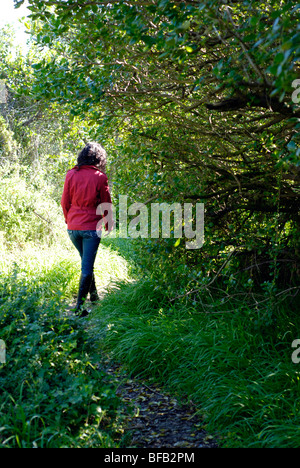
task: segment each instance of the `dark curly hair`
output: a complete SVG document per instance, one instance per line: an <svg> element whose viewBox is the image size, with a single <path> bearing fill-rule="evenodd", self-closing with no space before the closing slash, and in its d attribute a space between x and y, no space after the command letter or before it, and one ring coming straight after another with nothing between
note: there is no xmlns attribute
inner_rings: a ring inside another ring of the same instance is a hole
<svg viewBox="0 0 300 468"><path fill-rule="evenodd" d="M107 158L107 154L104 148L99 144L95 142L87 143L85 147L80 153L77 160L77 166L79 170L81 166L88 165L92 165L97 167L100 171L105 172L106 168Z"/></svg>

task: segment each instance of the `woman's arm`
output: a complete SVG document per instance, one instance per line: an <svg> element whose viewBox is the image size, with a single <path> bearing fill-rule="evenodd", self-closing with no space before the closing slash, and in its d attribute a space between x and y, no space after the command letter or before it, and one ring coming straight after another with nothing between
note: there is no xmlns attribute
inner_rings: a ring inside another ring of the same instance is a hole
<svg viewBox="0 0 300 468"><path fill-rule="evenodd" d="M113 222L114 224L113 216L112 203L110 191L107 176L104 182L101 186L100 193L101 206L104 208L103 213L102 213L105 218L106 222L105 226L105 230L111 232L113 228Z"/></svg>
<svg viewBox="0 0 300 468"><path fill-rule="evenodd" d="M66 180L64 185L63 196L62 194L61 204L63 211L65 219L66 225L67 223L67 216L71 206L71 202L69 190L69 179L67 175Z"/></svg>

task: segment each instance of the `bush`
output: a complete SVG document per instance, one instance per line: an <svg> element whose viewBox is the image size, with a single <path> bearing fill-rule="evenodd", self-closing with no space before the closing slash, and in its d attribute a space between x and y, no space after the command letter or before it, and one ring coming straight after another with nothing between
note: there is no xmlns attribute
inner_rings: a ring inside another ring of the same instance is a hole
<svg viewBox="0 0 300 468"><path fill-rule="evenodd" d="M96 313L98 330L106 330L102 344L109 354L124 366L128 372L143 378L152 379L184 400L191 400L205 418L208 432L219 434L221 444L228 447L299 447L299 370L292 360L292 341L297 338L300 325L297 303L288 301L288 294L284 304L272 303L267 296L251 296L256 308L244 303L245 294L228 297L226 302L216 299L209 289L197 294L196 300L170 302L167 287L163 290L156 277L146 277L135 284L125 286L104 300ZM177 271L173 271L177 284L178 278Z"/></svg>
<svg viewBox="0 0 300 468"><path fill-rule="evenodd" d="M5 240L9 243L15 243L24 246L26 242L31 241L50 244L59 237L62 237L62 231L66 230L61 208L50 196L51 188L47 186L45 181L37 187L33 181L27 181L25 177L20 176L17 171L7 174L2 172L0 191L0 231L5 232Z"/></svg>
<svg viewBox="0 0 300 468"><path fill-rule="evenodd" d="M0 448L52 448L71 447L75 448L116 446L116 430L113 426L119 415L120 403L105 373L99 370L97 362L90 354L91 344L83 327L78 324L78 320L62 313L62 292L57 291L51 300L45 293L46 288L40 288L40 278L26 275L16 268L13 273L7 274L1 273L0 298L0 337L7 345L7 364L0 366L0 401L1 415ZM42 279L47 282L47 291L55 289L54 276L51 270Z"/></svg>

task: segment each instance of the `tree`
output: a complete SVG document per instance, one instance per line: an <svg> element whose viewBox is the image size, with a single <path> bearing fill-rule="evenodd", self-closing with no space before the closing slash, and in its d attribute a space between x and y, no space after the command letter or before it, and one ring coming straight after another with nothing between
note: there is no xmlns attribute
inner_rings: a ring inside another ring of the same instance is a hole
<svg viewBox="0 0 300 468"><path fill-rule="evenodd" d="M7 26L0 30L0 79L6 89L6 99L0 106L0 149L2 162L7 161L14 163L20 163L22 167L29 166L35 177L37 171L43 172L42 168L48 170L47 177L57 181L57 170L60 176L75 162L77 151L83 146L86 136L85 126L76 118L70 121L69 110L54 102L38 100L31 94L25 91L31 88L34 82L34 78L32 64L41 57L41 53L33 43L26 54L14 46L14 37L15 33L12 27ZM46 51L42 56L46 57L49 55ZM62 196L58 190L57 197ZM27 23L28 28L32 27Z"/></svg>
<svg viewBox="0 0 300 468"><path fill-rule="evenodd" d="M41 28L34 36L40 47L52 49L52 55L34 64L36 80L32 90L37 99L55 101L72 107L72 114L97 124L99 135L117 135L123 139L120 157L134 162L136 183L131 184L144 196L158 195L165 199L174 199L174 192L179 201L204 201L206 205L206 222L211 254L222 258L230 251L235 251L245 268L244 257L250 263L267 263L279 258L291 266L298 248L296 232L299 227L299 105L292 100L293 84L299 74L300 33L299 28L299 7L290 1L268 0L262 4L253 1L223 0L151 1L131 0L127 2L91 0L29 0L32 19L41 21ZM124 188L128 189L126 178L121 176ZM145 171L141 166L142 162L147 164Z"/></svg>

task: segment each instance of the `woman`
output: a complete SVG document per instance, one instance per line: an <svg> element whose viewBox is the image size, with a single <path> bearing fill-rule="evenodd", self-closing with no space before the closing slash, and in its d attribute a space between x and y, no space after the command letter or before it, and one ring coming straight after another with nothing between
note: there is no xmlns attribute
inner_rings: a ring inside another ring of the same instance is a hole
<svg viewBox="0 0 300 468"><path fill-rule="evenodd" d="M111 204L111 198L109 189L107 176L105 174L107 156L105 151L100 144L94 143L88 143L79 155L76 167L67 172L61 203L68 228L68 233L72 242L80 254L81 260L81 275L76 308L76 313L81 317L86 317L88 312L82 308L89 292L91 302L95 302L99 300L96 287L94 273L94 265L97 253L101 240L97 226L103 217L97 214L97 207L102 203L107 203ZM111 219L112 213L107 213L107 219ZM104 227L112 226L112 220Z"/></svg>

